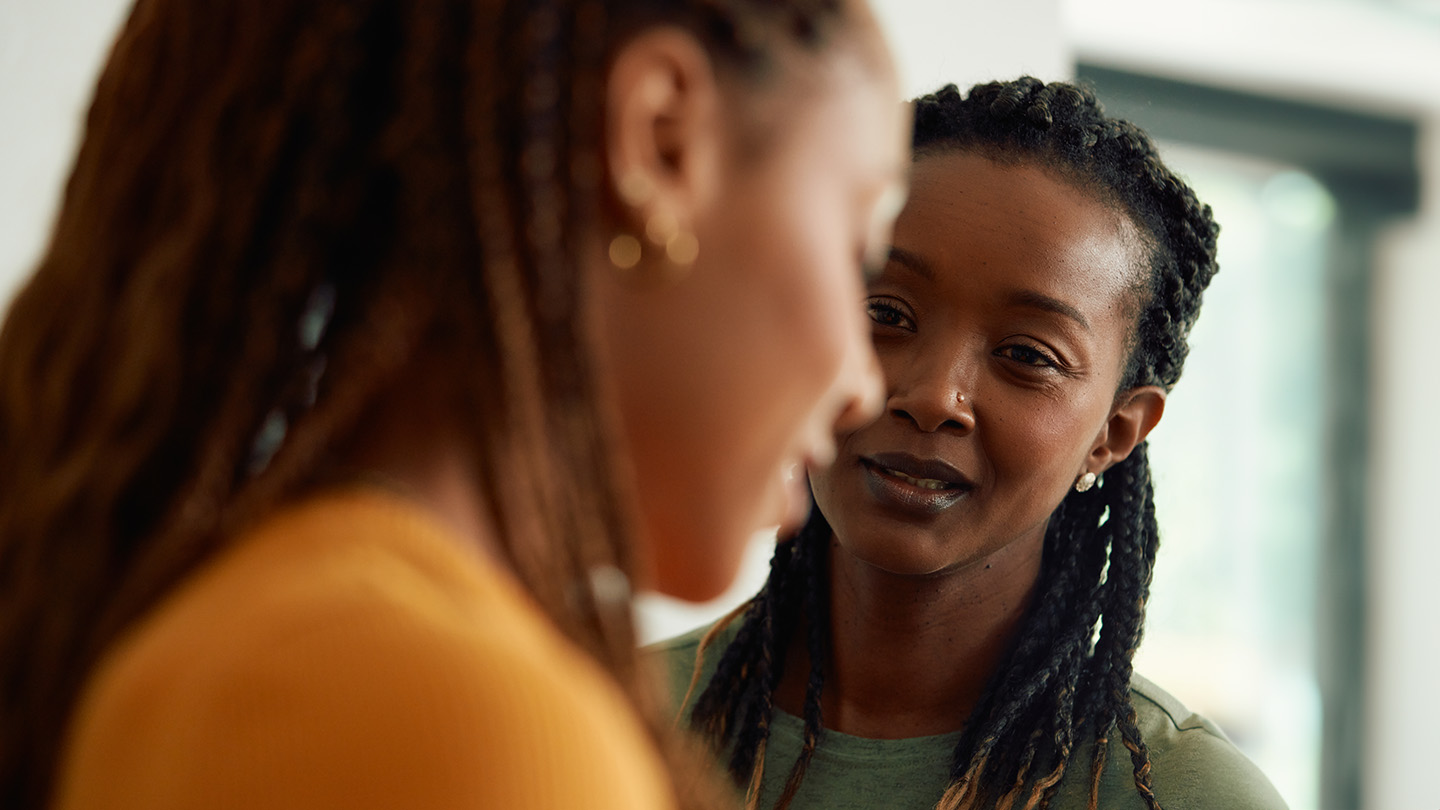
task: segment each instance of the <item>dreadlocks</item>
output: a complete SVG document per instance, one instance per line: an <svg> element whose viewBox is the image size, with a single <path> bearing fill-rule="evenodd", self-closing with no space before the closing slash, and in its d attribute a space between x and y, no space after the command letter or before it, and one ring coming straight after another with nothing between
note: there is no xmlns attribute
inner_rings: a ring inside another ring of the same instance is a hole
<svg viewBox="0 0 1440 810"><path fill-rule="evenodd" d="M1106 472L1100 485L1085 492L1070 491L1049 519L1037 595L1005 659L990 678L954 749L949 785L936 808L1048 807L1070 766L1087 751L1091 807L1095 806L1110 736L1117 734L1130 755L1136 791L1152 810L1159 807L1151 788L1149 754L1138 730L1130 693L1133 657L1139 642L1159 537L1144 443ZM1149 261L1120 390L1149 384L1171 389L1179 378L1203 292L1215 272L1216 224L1189 187L1163 164L1148 136L1130 123L1108 118L1088 88L1027 78L976 86L964 97L953 84L915 101L915 157L952 151L977 153L998 162L1041 166L1126 214L1144 235ZM759 784L779 667L801 626L806 628L810 670L804 701L804 742L776 808L786 808L795 794L822 732L820 710L830 624L826 569L833 530L817 510L793 540L778 545L767 582L745 609L743 622L691 713L693 727L730 754L729 769L738 784Z"/></svg>
<svg viewBox="0 0 1440 810"><path fill-rule="evenodd" d="M367 0L280 4L138 0L102 74L49 249L0 331L0 726L0 805L19 809L45 806L64 728L82 685L106 650L149 609L224 548L240 527L325 480L327 453L354 431L368 408L421 355L454 360L474 423L470 447L507 561L556 624L611 671L645 713L657 716L639 683L628 605L598 596L588 573L609 568L630 572L630 528L584 332L577 271L578 237L599 211L601 90L608 52L648 25L667 23L686 27L739 76L763 73L767 48L782 41L817 48L841 10L838 0L537 1ZM322 325L312 322L317 295L334 309Z"/></svg>

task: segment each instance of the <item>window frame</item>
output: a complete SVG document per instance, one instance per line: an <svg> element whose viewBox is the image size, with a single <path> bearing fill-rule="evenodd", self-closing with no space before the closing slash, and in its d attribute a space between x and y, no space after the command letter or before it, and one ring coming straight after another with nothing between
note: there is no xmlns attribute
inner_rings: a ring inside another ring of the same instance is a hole
<svg viewBox="0 0 1440 810"><path fill-rule="evenodd" d="M1365 483L1370 466L1369 411L1372 283L1381 233L1397 220L1413 215L1419 206L1420 176L1417 157L1420 127L1417 120L1352 111L1297 100L1160 77L1080 59L1076 78L1094 89L1110 115L1132 121L1157 138L1296 166L1322 181L1337 200L1335 233L1326 270L1325 437L1322 500L1327 506L1318 563L1316 634L1316 672L1323 704L1319 796L1322 810L1360 807L1362 801L1367 649L1366 547L1367 495Z"/></svg>

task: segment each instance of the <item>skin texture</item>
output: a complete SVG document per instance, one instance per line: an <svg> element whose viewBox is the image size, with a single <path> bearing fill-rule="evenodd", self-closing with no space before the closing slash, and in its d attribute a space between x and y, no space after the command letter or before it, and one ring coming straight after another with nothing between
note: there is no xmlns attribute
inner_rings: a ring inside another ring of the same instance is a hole
<svg viewBox="0 0 1440 810"><path fill-rule="evenodd" d="M615 232L642 234L653 216L671 217L699 239L699 257L678 275L661 251L648 246L638 268L623 273L602 258L590 271L600 360L612 390L633 480L651 587L695 601L715 596L732 581L748 536L791 515L782 481L797 464L826 464L833 455L834 432L862 425L879 410L881 383L863 307L862 259L884 249L907 159L908 125L891 64L869 12L857 6L833 45L813 55L788 47L777 52L777 70L757 84L716 72L703 49L683 32L660 30L636 38L615 61L608 93L607 167L614 194L612 231L597 235L597 257ZM638 177L648 191L642 199L626 199L620 181Z"/></svg>
<svg viewBox="0 0 1440 810"><path fill-rule="evenodd" d="M921 157L914 166L910 201L897 222L891 259L869 290L874 339L887 382L886 408L877 420L843 439L835 466L811 475L817 503L835 530L831 562L834 673L825 690L827 727L862 736L895 738L949 732L973 707L1025 610L1038 578L1047 519L1082 472L1101 472L1130 454L1163 413L1164 390L1151 386L1118 392L1135 310L1135 281L1144 248L1124 215L1038 167L1000 164L977 154L948 152ZM783 708L799 709L806 668L789 666L777 696ZM893 474L944 482L935 490Z"/></svg>

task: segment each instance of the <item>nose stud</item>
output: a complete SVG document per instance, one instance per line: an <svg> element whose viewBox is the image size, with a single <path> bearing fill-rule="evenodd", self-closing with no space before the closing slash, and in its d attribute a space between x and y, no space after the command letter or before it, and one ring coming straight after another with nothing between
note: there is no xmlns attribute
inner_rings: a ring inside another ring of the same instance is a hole
<svg viewBox="0 0 1440 810"><path fill-rule="evenodd" d="M962 404L966 402L966 396L962 393L957 393L957 402Z"/></svg>

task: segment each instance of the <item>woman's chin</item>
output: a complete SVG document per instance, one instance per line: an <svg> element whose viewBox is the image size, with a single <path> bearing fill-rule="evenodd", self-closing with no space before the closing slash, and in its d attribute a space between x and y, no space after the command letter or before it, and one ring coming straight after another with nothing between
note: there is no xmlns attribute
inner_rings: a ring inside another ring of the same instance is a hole
<svg viewBox="0 0 1440 810"><path fill-rule="evenodd" d="M645 581L636 585L639 589L655 591L668 596L691 602L707 602L723 594L735 580L739 572L750 535L743 521L731 521L725 526L716 525L718 520L695 519L687 526L670 529L662 542L647 543L652 556L640 565L646 572ZM651 531L665 531L652 526Z"/></svg>
<svg viewBox="0 0 1440 810"><path fill-rule="evenodd" d="M680 566L661 566L657 570L650 587L662 594L689 602L698 603L708 602L724 594L734 581L739 571L740 559L737 554L733 562L717 560L712 557L695 564Z"/></svg>
<svg viewBox="0 0 1440 810"><path fill-rule="evenodd" d="M802 528L810 515L812 497L804 464L788 463L776 467L762 492L753 488L747 493L751 506L720 510L717 504L699 504L695 513L707 512L716 518L710 521L692 520L681 530L650 526L653 536L666 536L666 542L647 543L655 554L649 575L641 587L691 602L705 602L720 596L734 583L743 562L745 553L755 535L761 533L789 537ZM723 519L727 526L717 525Z"/></svg>

